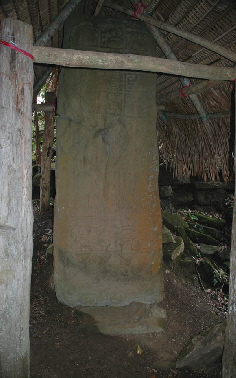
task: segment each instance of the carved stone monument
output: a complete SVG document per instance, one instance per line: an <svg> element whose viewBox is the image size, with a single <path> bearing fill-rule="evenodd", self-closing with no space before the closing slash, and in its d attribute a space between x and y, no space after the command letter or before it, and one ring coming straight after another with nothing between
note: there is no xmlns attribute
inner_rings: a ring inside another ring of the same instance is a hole
<svg viewBox="0 0 236 378"><path fill-rule="evenodd" d="M163 285L161 272L162 256L162 228L158 184L158 172L159 168L156 129L156 102L155 98L156 76L152 73L128 71L68 68L63 68L60 77L58 100L56 190L54 234L54 279L57 296L60 301L70 306L124 306L134 302L149 304L160 302L163 296ZM140 21L105 19L97 17L82 19L75 16L70 18L65 27L64 48L122 53L129 53L155 56L155 42L144 25Z"/></svg>

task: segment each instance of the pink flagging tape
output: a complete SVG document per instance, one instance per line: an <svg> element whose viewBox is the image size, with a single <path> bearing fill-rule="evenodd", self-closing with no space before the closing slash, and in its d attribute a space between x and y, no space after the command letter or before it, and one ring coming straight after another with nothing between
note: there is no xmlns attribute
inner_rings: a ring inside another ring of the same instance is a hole
<svg viewBox="0 0 236 378"><path fill-rule="evenodd" d="M27 56L33 60L34 60L34 59L33 55L32 55L24 50L21 49L16 46L15 44L7 42L7 41L0 40L0 44L7 46L13 49L18 52L19 52L24 55Z"/></svg>

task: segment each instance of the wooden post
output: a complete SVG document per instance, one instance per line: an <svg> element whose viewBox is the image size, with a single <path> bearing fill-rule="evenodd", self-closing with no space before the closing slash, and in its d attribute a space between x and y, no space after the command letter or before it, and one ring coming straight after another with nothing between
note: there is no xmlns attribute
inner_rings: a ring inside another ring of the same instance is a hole
<svg viewBox="0 0 236 378"><path fill-rule="evenodd" d="M54 118L55 110L49 112L45 112L45 125L43 145L42 151L41 164L41 170L40 193L40 211L45 212L49 210L50 204L50 184L51 162L52 148L54 133ZM55 93L51 92L46 92L45 103L47 104L55 104Z"/></svg>
<svg viewBox="0 0 236 378"><path fill-rule="evenodd" d="M230 263L230 269L229 292L229 297L228 314L226 332L225 342L223 356L223 363L222 378L236 378L236 345L235 341L236 339L236 197L234 197L233 219L232 226L231 250ZM232 100L232 117L234 117L235 127L236 129L236 90L234 87L234 103ZM235 179L236 177L236 163L235 159L236 155L236 143L235 141L234 156L234 167ZM236 178L235 180L235 187L236 185Z"/></svg>
<svg viewBox="0 0 236 378"><path fill-rule="evenodd" d="M29 377L29 356L30 350L29 331L30 286L33 245L32 183L32 104L33 82L33 59L7 46L0 45L0 107L1 111L0 126L0 199L1 206L0 217L0 346L0 376L4 378ZM15 19L6 18L1 21L0 30L0 37L1 41L13 42L28 53L32 53L32 45L33 41L32 26Z"/></svg>
<svg viewBox="0 0 236 378"><path fill-rule="evenodd" d="M36 164L37 166L41 166L41 160L40 143L40 135L39 128L38 115L37 111L35 111L34 116L35 135L36 151Z"/></svg>

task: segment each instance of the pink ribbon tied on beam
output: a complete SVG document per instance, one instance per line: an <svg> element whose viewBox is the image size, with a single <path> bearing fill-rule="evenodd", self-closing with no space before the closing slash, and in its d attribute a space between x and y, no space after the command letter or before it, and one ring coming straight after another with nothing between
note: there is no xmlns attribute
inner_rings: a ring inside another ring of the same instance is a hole
<svg viewBox="0 0 236 378"><path fill-rule="evenodd" d="M137 18L138 14L141 13L143 14L146 8L146 7L145 3L144 5L141 1L135 4L135 9L136 9L133 14L133 17L136 18Z"/></svg>
<svg viewBox="0 0 236 378"><path fill-rule="evenodd" d="M180 93L181 97L188 97L188 95L184 94L184 90L189 87L190 87L190 82L189 84L185 86L180 89Z"/></svg>

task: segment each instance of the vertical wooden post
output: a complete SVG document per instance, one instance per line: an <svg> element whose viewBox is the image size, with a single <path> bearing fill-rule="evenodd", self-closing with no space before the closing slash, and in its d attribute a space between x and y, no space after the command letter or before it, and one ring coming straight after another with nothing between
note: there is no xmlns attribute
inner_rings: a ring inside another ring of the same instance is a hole
<svg viewBox="0 0 236 378"><path fill-rule="evenodd" d="M52 148L54 133L54 120L55 110L50 112L45 112L45 125L43 145L42 151L41 164L41 171L40 194L40 211L45 212L49 210L50 204L50 184L51 162ZM47 92L45 98L45 103L50 104L55 104L55 93L51 92Z"/></svg>
<svg viewBox="0 0 236 378"><path fill-rule="evenodd" d="M236 378L236 195L234 199L232 230L231 247L230 266L229 294L229 302L227 323L225 341L223 356L223 363L222 378ZM232 101L232 111L231 113L234 118L235 126L236 130L236 89L234 86L234 101ZM236 142L235 140L234 153L234 163L235 185L236 188Z"/></svg>
<svg viewBox="0 0 236 378"><path fill-rule="evenodd" d="M35 135L36 151L35 156L36 154L36 164L37 166L41 166L41 160L40 143L40 134L39 129L38 114L36 110L34 116Z"/></svg>
<svg viewBox="0 0 236 378"><path fill-rule="evenodd" d="M0 124L0 201L1 205L0 218L0 344L0 376L6 378L29 377L29 354L30 350L29 333L30 287L33 244L32 184L32 153L31 149L33 73L33 59L7 46L0 45L0 107L1 111ZM28 53L32 52L33 35L31 26L18 20L8 18L1 21L0 30L0 40L12 42Z"/></svg>

